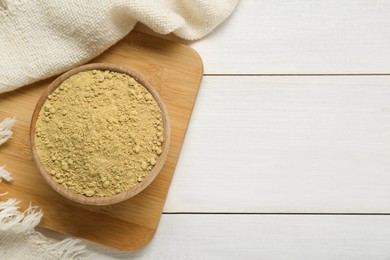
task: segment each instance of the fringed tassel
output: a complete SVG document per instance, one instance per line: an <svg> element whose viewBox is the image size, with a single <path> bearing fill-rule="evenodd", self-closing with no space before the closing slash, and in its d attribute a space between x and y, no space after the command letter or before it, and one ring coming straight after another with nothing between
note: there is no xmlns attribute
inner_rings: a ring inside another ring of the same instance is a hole
<svg viewBox="0 0 390 260"><path fill-rule="evenodd" d="M37 226L40 221L42 217L42 212L35 207L30 205L28 209L24 212L20 212L18 206L19 202L15 199L8 199L7 201L3 202L0 201L0 230L7 231L11 230L16 233L23 233L21 232L31 233L33 229Z"/></svg>
<svg viewBox="0 0 390 260"><path fill-rule="evenodd" d="M22 212L19 211L19 202L15 199L9 199L6 201L0 201L0 231L3 231L17 233L25 233L30 235L31 240L37 248L56 257L56 259L74 259L84 253L85 253L85 245L80 244L80 240L68 238L60 242L54 243L35 230L34 229L39 223L43 215L42 211L37 209L37 207L30 205L26 211ZM0 123L0 145L6 142L10 137L11 139L13 133L11 129L16 120L15 118L7 118ZM2 179L8 182L14 181L11 175L3 165L0 169L0 183ZM0 197L4 195L6 194L0 194Z"/></svg>
<svg viewBox="0 0 390 260"><path fill-rule="evenodd" d="M13 180L13 179L10 173L5 169L5 165L1 167L0 168L0 183L2 180L3 179L8 182L12 182Z"/></svg>
<svg viewBox="0 0 390 260"><path fill-rule="evenodd" d="M40 233L35 231L34 229L39 223L43 215L42 211L35 207L30 205L26 211L22 212L19 211L19 202L15 199L9 199L6 201L0 201L0 231L4 231L12 233L25 233L30 235L30 238L35 247L45 253L45 255L50 255L55 256L56 259L74 259L80 256L86 252L85 245L80 244L80 240L70 238L54 243ZM0 197L4 195L6 194L0 194Z"/></svg>
<svg viewBox="0 0 390 260"><path fill-rule="evenodd" d="M15 117L11 118L7 117L0 123L0 145L1 145L7 141L8 139L12 137L13 133L11 129L11 128L16 121Z"/></svg>
<svg viewBox="0 0 390 260"><path fill-rule="evenodd" d="M14 124L16 121L15 117L11 118L7 117L0 123L0 146L13 136L13 132L11 129ZM3 179L8 182L14 181L10 173L6 170L5 171L5 166L1 166L3 167L0 167L0 183L2 179Z"/></svg>

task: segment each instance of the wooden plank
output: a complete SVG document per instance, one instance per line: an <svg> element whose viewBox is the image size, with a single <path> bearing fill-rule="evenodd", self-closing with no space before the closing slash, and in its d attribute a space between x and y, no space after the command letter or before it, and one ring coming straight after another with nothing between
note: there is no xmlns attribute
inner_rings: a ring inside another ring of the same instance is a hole
<svg viewBox="0 0 390 260"><path fill-rule="evenodd" d="M90 245L88 247L90 251L97 253L88 259L111 259L115 257L122 259L220 259L334 259L363 259L388 259L390 255L390 229L384 228L390 225L390 216L319 216L313 215L309 216L293 215L254 215L250 216L234 215L162 215L161 224L153 241L144 249L134 254L128 254Z"/></svg>
<svg viewBox="0 0 390 260"><path fill-rule="evenodd" d="M353 212L390 212L390 103L390 76L274 77L205 77L192 118L187 137L165 207L166 212Z"/></svg>
<svg viewBox="0 0 390 260"><path fill-rule="evenodd" d="M198 55L189 47L176 43L152 37L137 32L131 34L93 61L119 64L132 68L140 73L157 89L167 108L171 125L171 139L168 157L160 173L150 186L133 198L117 204L104 206L87 206L72 202L61 196L49 187L37 170L32 160L29 145L29 126L33 110L38 99L52 79L42 81L9 93L2 94L0 100L0 118L14 115L18 118L14 128L14 137L0 148L0 165L7 164L7 169L13 174L15 181L9 184L3 182L0 186L0 193L9 192L8 196L21 200L21 207L26 208L30 202L43 210L44 214L41 226L66 234L72 235L124 250L136 250L142 247L152 239L157 228L167 193L174 171L198 89L202 73L202 64Z"/></svg>
<svg viewBox="0 0 390 260"><path fill-rule="evenodd" d="M331 0L327 1L283 0L279 1L267 0L262 1L254 0L241 1L232 16L215 31L200 41L194 43L190 45L197 50L203 58L205 66L205 73L230 74L240 73L277 74L295 74L364 73L390 73L390 26L390 1L351 0L345 1Z"/></svg>

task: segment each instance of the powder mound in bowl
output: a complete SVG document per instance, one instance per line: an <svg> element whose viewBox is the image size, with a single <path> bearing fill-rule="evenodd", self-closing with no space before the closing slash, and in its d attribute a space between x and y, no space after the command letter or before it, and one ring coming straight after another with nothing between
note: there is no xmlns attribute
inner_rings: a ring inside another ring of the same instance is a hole
<svg viewBox="0 0 390 260"><path fill-rule="evenodd" d="M164 132L162 113L160 107L149 91L132 77L126 74L111 71L91 70L77 73L67 79L49 95L42 107L36 122L35 135L35 147L41 163L49 174L60 184L76 193L86 196L108 197L132 189L145 178L152 169L161 153L164 140Z"/></svg>

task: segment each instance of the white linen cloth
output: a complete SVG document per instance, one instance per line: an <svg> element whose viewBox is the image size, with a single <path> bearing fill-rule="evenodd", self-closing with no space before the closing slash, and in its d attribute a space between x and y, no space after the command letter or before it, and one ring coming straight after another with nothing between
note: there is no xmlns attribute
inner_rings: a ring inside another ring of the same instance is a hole
<svg viewBox="0 0 390 260"><path fill-rule="evenodd" d="M13 90L17 88L60 73L94 58L129 33L139 21L158 33L165 34L173 33L182 38L189 40L199 39L209 33L230 15L239 0L104 0L95 0L91 1L81 0L47 0L0 0L0 93Z"/></svg>
<svg viewBox="0 0 390 260"><path fill-rule="evenodd" d="M143 23L156 32L162 34L172 33L187 40L194 40L202 38L227 18L237 5L238 0L98 0L91 1L81 0L52 0L48 1L40 0L0 0L0 94L63 72L75 66L82 64L95 57L124 37L133 29L137 22ZM84 258L85 246L77 240L70 238L57 242L52 241L41 234L34 229L39 222L43 214L40 210L33 206L23 212L19 211L17 199L11 199L5 200L0 193L0 259L67 259ZM0 145L12 137L12 129L15 119L10 118L0 120ZM11 174L2 165L7 164L0 157L0 181L13 181ZM120 256L128 258L130 254L101 247L100 252L112 252L111 256Z"/></svg>

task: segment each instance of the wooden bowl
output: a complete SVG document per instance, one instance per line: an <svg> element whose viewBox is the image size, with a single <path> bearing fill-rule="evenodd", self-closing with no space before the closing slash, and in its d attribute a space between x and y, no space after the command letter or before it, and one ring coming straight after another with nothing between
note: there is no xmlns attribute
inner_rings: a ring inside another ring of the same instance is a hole
<svg viewBox="0 0 390 260"><path fill-rule="evenodd" d="M133 70L119 65L102 63L96 63L81 66L73 69L60 76L50 84L38 101L33 114L30 127L30 143L33 159L39 171L49 185L60 194L68 199L82 204L95 205L105 205L117 203L128 199L136 195L146 188L156 177L160 171L167 157L170 141L170 125L167 110L158 93L143 77ZM131 190L107 197L99 197L95 196L89 197L74 192L58 183L47 171L41 162L36 150L35 143L36 133L35 128L39 113L47 98L56 88L60 86L63 81L73 75L83 71L89 71L91 70L107 70L121 73L129 75L145 87L155 99L160 108L162 113L164 136L164 140L162 148L162 152L159 156L154 166L147 176Z"/></svg>

